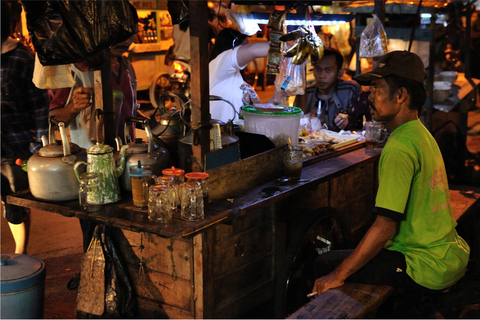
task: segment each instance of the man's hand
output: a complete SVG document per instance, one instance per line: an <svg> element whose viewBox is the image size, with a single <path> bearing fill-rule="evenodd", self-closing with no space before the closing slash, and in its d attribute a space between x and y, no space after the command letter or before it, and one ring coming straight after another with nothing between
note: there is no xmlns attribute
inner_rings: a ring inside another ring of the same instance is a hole
<svg viewBox="0 0 480 320"><path fill-rule="evenodd" d="M314 285L311 292L315 292L319 295L331 288L341 287L344 283L344 281L343 280L338 278L334 271L333 272L329 274L320 278L316 279Z"/></svg>
<svg viewBox="0 0 480 320"><path fill-rule="evenodd" d="M92 89L91 87L79 87L74 90L72 99L73 101L73 110L77 112L78 112L83 109L85 109L91 105Z"/></svg>
<svg viewBox="0 0 480 320"><path fill-rule="evenodd" d="M348 117L347 115L341 113L337 115L334 120L335 125L341 130L342 130L347 126L349 122Z"/></svg>

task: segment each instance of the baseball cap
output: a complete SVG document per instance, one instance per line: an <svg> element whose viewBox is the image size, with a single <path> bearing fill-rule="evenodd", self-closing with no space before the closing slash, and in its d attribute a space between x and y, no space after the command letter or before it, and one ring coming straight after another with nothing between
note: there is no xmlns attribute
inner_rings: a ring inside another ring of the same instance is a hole
<svg viewBox="0 0 480 320"><path fill-rule="evenodd" d="M355 76L354 78L360 85L370 85L372 80L382 78L389 75L395 75L410 79L424 84L424 82L426 75L424 64L418 55L407 51L394 51L384 55L379 58L376 68L369 72Z"/></svg>

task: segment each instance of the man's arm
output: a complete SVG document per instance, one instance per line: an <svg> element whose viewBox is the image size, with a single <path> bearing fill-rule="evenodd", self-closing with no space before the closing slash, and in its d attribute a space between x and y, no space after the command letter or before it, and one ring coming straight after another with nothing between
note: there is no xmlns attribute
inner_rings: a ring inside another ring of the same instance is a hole
<svg viewBox="0 0 480 320"><path fill-rule="evenodd" d="M64 122L67 127L72 120L76 117L81 110L86 108L90 106L90 100L92 93L92 88L88 87L79 87L74 90L72 98L72 102L63 107L51 109L49 115L56 117L60 121Z"/></svg>
<svg viewBox="0 0 480 320"><path fill-rule="evenodd" d="M395 234L396 230L397 222L389 218L381 216L377 216L375 222L352 253L331 273L316 280L312 290L312 292L317 292L320 294L331 288L342 286L346 278L353 274L375 257L382 249L388 240Z"/></svg>
<svg viewBox="0 0 480 320"><path fill-rule="evenodd" d="M269 41L263 41L261 42L251 43L240 46L237 52L237 61L239 66L243 66L257 58L266 57L268 53L270 46Z"/></svg>

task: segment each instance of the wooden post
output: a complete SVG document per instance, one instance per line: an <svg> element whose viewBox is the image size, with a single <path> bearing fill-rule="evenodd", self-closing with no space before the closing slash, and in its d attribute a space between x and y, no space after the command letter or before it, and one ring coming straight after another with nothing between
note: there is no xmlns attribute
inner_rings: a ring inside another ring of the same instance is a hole
<svg viewBox="0 0 480 320"><path fill-rule="evenodd" d="M193 155L192 168L193 171L203 171L205 166L204 160L206 154L210 148L210 132L209 128L210 124L209 99L209 70L208 66L209 62L208 41L208 21L206 18L208 14L207 2L203 0L189 0L189 7L190 31L190 49L191 54L190 58L191 70L191 105L192 113L191 128L198 136L199 145L195 145L195 139L192 135L192 151Z"/></svg>
<svg viewBox="0 0 480 320"><path fill-rule="evenodd" d="M109 145L115 149L115 145L116 131L114 118L113 95L112 79L111 62L110 52L108 49L105 53L105 61L101 67L102 88L103 104L103 114L104 136L104 143Z"/></svg>
<svg viewBox="0 0 480 320"><path fill-rule="evenodd" d="M375 0L374 3L374 12L380 20L385 27L385 12L386 0Z"/></svg>

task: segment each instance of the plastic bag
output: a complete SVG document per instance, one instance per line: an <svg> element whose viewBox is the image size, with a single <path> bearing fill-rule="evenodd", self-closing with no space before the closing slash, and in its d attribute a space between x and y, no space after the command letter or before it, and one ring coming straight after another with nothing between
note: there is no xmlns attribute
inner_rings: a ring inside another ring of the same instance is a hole
<svg viewBox="0 0 480 320"><path fill-rule="evenodd" d="M283 57L280 64L280 70L275 80L275 85L276 89L281 95L286 96L302 95L305 94L305 81L306 77L305 72L305 68L306 60L303 64L297 65L292 63L292 58Z"/></svg>
<svg viewBox="0 0 480 320"><path fill-rule="evenodd" d="M82 259L80 279L77 296L77 318L90 318L93 316L100 316L103 318L135 318L136 314L136 302L133 284L120 251L116 247L116 240L107 226L103 225L97 225L94 232L91 242L87 251Z"/></svg>
<svg viewBox="0 0 480 320"><path fill-rule="evenodd" d="M59 0L57 1L23 1L27 20L27 27L32 39L33 44L42 65L53 65L68 64L87 60L116 44L126 40L136 33L138 20L136 9L127 1L105 1L89 0L77 1Z"/></svg>
<svg viewBox="0 0 480 320"><path fill-rule="evenodd" d="M362 33L361 36L359 51L359 58L367 58L378 57L388 53L387 44L387 37L383 26L379 18L373 13L373 18L368 24Z"/></svg>

